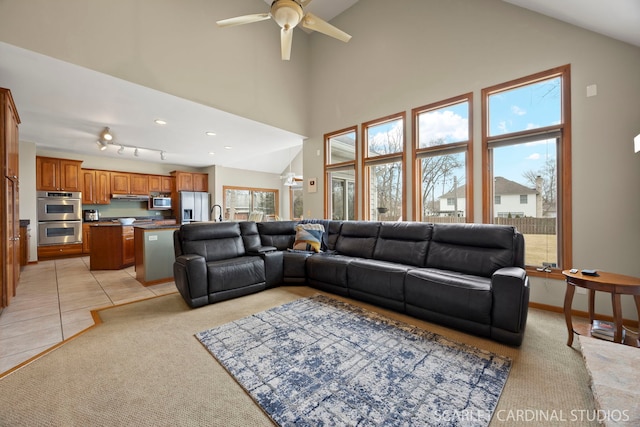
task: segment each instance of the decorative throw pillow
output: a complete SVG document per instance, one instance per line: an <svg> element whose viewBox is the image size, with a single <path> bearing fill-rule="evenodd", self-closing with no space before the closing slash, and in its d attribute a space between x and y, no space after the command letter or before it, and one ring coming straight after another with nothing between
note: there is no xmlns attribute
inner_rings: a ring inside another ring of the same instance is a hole
<svg viewBox="0 0 640 427"><path fill-rule="evenodd" d="M295 226L296 234L293 249L296 250L321 252L322 237L324 232L324 226L321 224L299 224Z"/></svg>

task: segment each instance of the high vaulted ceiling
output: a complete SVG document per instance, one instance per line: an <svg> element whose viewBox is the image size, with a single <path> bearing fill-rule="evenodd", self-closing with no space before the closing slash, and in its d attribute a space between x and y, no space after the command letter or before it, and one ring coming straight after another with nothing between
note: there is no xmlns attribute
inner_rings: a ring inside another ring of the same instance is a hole
<svg viewBox="0 0 640 427"><path fill-rule="evenodd" d="M38 148L96 155L95 141L102 126L110 126L115 136L114 143L102 155L117 157L118 144L166 151L166 162L173 164L197 167L215 165L281 174L287 167L290 157L300 151L305 136L293 133L218 110L7 44L0 42L0 87L12 88L22 121L21 140L34 142ZM505 0L504 1L640 47L640 0ZM305 9L328 21L355 4L357 0L315 0ZM149 152L141 149L139 160L162 163L158 150ZM164 126L155 125L154 119L163 119L169 123ZM215 132L216 136L206 136L207 131ZM268 12L267 6L255 13ZM274 27L274 38L279 36ZM216 148L203 150L203 146Z"/></svg>

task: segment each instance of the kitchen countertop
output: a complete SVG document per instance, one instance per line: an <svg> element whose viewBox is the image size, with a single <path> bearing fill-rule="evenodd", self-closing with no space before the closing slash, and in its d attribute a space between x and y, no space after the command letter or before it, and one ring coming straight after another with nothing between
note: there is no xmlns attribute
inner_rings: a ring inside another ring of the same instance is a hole
<svg viewBox="0 0 640 427"><path fill-rule="evenodd" d="M136 225L134 222L133 227L138 228L146 230L169 229L179 229L181 225L175 224L170 225L166 224L159 225L151 224L146 224Z"/></svg>

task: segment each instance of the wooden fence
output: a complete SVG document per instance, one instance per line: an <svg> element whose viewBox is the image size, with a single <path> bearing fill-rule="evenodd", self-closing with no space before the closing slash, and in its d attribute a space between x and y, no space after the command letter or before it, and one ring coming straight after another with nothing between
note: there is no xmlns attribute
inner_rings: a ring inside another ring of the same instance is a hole
<svg viewBox="0 0 640 427"><path fill-rule="evenodd" d="M494 224L507 225L511 225L516 227L521 234L535 234L556 235L556 218L540 218L526 217L524 218L494 218ZM423 222L438 223L464 223L466 218L450 217L427 216L423 218Z"/></svg>

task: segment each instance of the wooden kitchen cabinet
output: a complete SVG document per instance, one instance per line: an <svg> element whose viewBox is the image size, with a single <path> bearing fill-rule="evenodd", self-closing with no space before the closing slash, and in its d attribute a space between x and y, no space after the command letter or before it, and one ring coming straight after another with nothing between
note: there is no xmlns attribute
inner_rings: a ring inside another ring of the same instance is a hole
<svg viewBox="0 0 640 427"><path fill-rule="evenodd" d="M83 182L82 191L82 204L111 204L111 185L110 174L108 171L100 170L96 170L82 169L82 178Z"/></svg>
<svg viewBox="0 0 640 427"><path fill-rule="evenodd" d="M193 178L193 191L202 192L207 192L208 190L208 174L198 173L194 173L192 174Z"/></svg>
<svg viewBox="0 0 640 427"><path fill-rule="evenodd" d="M130 174L130 194L141 195L149 195L149 182L148 175L140 174Z"/></svg>
<svg viewBox="0 0 640 427"><path fill-rule="evenodd" d="M170 176L154 175L148 175L149 183L149 193L169 193L173 190L173 186L174 178Z"/></svg>
<svg viewBox="0 0 640 427"><path fill-rule="evenodd" d="M111 192L114 194L130 194L130 174L123 172L116 172L112 171L110 174Z"/></svg>
<svg viewBox="0 0 640 427"><path fill-rule="evenodd" d="M36 190L41 191L82 191L81 161L65 159L36 156Z"/></svg>
<svg viewBox="0 0 640 427"><path fill-rule="evenodd" d="M115 270L125 268L135 264L135 253L134 230L134 226L110 225L93 225L89 225L90 231L90 270Z"/></svg>
<svg viewBox="0 0 640 427"><path fill-rule="evenodd" d="M3 173L0 177L1 186L0 191L0 256L2 260L0 264L0 308L6 307L15 295L20 272L20 232L19 209L19 140L18 129L20 121L11 93L8 89L0 88L0 162Z"/></svg>
<svg viewBox="0 0 640 427"><path fill-rule="evenodd" d="M114 172L110 172L111 180L111 192L114 194L125 194L148 195L149 191L149 184L148 175L122 172Z"/></svg>
<svg viewBox="0 0 640 427"><path fill-rule="evenodd" d="M194 173L179 171L172 171L171 174L175 177L176 191L191 191L208 192L208 174L204 173Z"/></svg>
<svg viewBox="0 0 640 427"><path fill-rule="evenodd" d="M134 231L134 226L122 226L122 236L123 258L123 265L133 265L135 262L135 254Z"/></svg>
<svg viewBox="0 0 640 427"><path fill-rule="evenodd" d="M83 223L82 228L82 254L90 254L90 229L91 223Z"/></svg>

